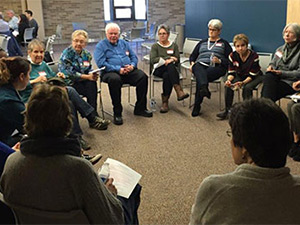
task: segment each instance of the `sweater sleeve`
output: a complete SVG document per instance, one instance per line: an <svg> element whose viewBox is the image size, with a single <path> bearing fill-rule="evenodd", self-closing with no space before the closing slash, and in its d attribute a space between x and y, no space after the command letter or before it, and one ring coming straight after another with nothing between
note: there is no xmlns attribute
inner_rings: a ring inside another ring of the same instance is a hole
<svg viewBox="0 0 300 225"><path fill-rule="evenodd" d="M229 55L232 51L232 49L230 45L227 41L223 40L224 44L225 44L224 57L221 58L221 65L227 69L228 67L229 61L228 57Z"/></svg>
<svg viewBox="0 0 300 225"><path fill-rule="evenodd" d="M67 49L65 49L62 54L60 58L58 67L60 72L64 73L67 79L70 79L71 81L75 81L80 79L81 77L81 73L77 71L73 61L73 57L72 59L71 54L68 53Z"/></svg>
<svg viewBox="0 0 300 225"><path fill-rule="evenodd" d="M150 64L153 65L154 65L154 64L159 62L160 57L158 53L158 45L157 43L153 45L152 45L150 53Z"/></svg>
<svg viewBox="0 0 300 225"><path fill-rule="evenodd" d="M199 54L199 50L201 43L202 42L199 42L194 49L191 55L190 56L190 60L189 58L190 63L193 62L195 62L196 61Z"/></svg>
<svg viewBox="0 0 300 225"><path fill-rule="evenodd" d="M176 63L177 66L180 62L180 54L179 49L177 44L175 42L174 47L174 55L178 60Z"/></svg>
<svg viewBox="0 0 300 225"><path fill-rule="evenodd" d="M80 172L81 176L77 176L75 178L81 177L81 181L78 186L76 191L78 196L83 205L83 212L87 215L88 219L91 224L124 224L124 219L122 206L121 202L108 191L103 182L99 179L92 166L89 162L84 162L85 166L80 166Z"/></svg>

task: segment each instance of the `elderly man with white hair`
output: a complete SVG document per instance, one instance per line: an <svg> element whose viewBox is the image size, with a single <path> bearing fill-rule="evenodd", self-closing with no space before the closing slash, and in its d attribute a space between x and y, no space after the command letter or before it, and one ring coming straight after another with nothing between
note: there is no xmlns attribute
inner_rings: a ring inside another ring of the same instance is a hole
<svg viewBox="0 0 300 225"><path fill-rule="evenodd" d="M137 69L138 59L136 55L125 40L119 39L120 33L120 27L115 23L110 23L106 25L105 31L106 33L106 38L98 43L94 52L95 61L98 67L105 67L105 70L102 75L102 80L108 84L113 106L114 116L114 123L117 125L123 125L121 98L121 90L122 84L129 84L136 87L137 100L135 104L134 115L146 117L152 117L152 112L148 111L146 107L147 103L146 97L148 85L148 77L142 70Z"/></svg>
<svg viewBox="0 0 300 225"><path fill-rule="evenodd" d="M208 24L208 34L209 38L201 40L196 46L192 53L190 57L190 70L196 78L196 90L194 107L192 112L192 116L195 117L199 115L204 97L210 98L211 94L208 88L209 82L216 80L225 75L228 67L229 62L228 57L232 50L232 49L228 42L220 37L222 26L222 22L218 19L211 19Z"/></svg>

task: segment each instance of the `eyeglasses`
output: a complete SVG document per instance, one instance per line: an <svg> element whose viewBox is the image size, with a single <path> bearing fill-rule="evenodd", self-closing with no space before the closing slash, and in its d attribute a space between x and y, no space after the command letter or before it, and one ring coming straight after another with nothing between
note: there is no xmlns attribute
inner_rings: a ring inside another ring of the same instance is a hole
<svg viewBox="0 0 300 225"><path fill-rule="evenodd" d="M218 29L214 29L210 28L207 30L214 32L218 31Z"/></svg>
<svg viewBox="0 0 300 225"><path fill-rule="evenodd" d="M73 41L72 39L73 42L83 44L86 42L83 40L74 39Z"/></svg>
<svg viewBox="0 0 300 225"><path fill-rule="evenodd" d="M226 131L226 133L228 137L232 137L232 132L230 128Z"/></svg>
<svg viewBox="0 0 300 225"><path fill-rule="evenodd" d="M167 33L158 33L158 35L162 36L163 35L167 35Z"/></svg>

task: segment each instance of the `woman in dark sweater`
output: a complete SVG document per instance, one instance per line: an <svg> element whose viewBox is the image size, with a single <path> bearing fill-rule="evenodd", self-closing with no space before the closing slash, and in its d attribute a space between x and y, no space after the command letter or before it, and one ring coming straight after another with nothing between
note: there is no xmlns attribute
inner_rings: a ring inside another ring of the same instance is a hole
<svg viewBox="0 0 300 225"><path fill-rule="evenodd" d="M194 107L192 112L192 116L194 117L199 115L204 97L210 98L211 94L208 88L208 83L218 79L226 74L227 69L228 65L228 56L232 51L232 49L228 42L220 37L222 26L222 22L217 19L211 19L208 24L208 32L209 38L200 41L195 48L192 53L190 57L190 70L196 78L196 90Z"/></svg>
<svg viewBox="0 0 300 225"><path fill-rule="evenodd" d="M262 82L263 78L259 63L259 57L255 51L248 49L248 45L249 41L247 36L244 34L236 34L233 40L235 51L229 54L229 64L227 80L225 83L225 111L217 114L217 117L222 120L228 118L228 115L233 102L234 94L234 90L238 89L242 89L242 95L244 100L252 98L252 91L258 84Z"/></svg>
<svg viewBox="0 0 300 225"><path fill-rule="evenodd" d="M26 28L30 28L28 18L23 14L22 13L19 17L19 22L18 29L19 33L16 38L17 38L18 43L20 43L21 44L24 40L24 33Z"/></svg>

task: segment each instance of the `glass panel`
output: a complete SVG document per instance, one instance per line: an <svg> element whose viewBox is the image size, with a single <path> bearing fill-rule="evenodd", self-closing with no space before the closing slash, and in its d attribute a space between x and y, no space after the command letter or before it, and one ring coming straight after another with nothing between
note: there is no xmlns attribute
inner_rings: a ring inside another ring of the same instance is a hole
<svg viewBox="0 0 300 225"><path fill-rule="evenodd" d="M117 7L128 6L132 6L132 0L114 0L114 6Z"/></svg>
<svg viewBox="0 0 300 225"><path fill-rule="evenodd" d="M123 9L116 9L116 19L130 19L132 14L131 9L132 8L125 8Z"/></svg>
<svg viewBox="0 0 300 225"><path fill-rule="evenodd" d="M110 0L106 0L102 1L104 2L104 17L105 21L109 21L111 20L110 9Z"/></svg>
<svg viewBox="0 0 300 225"><path fill-rule="evenodd" d="M146 0L135 0L135 19L138 20L146 20Z"/></svg>

